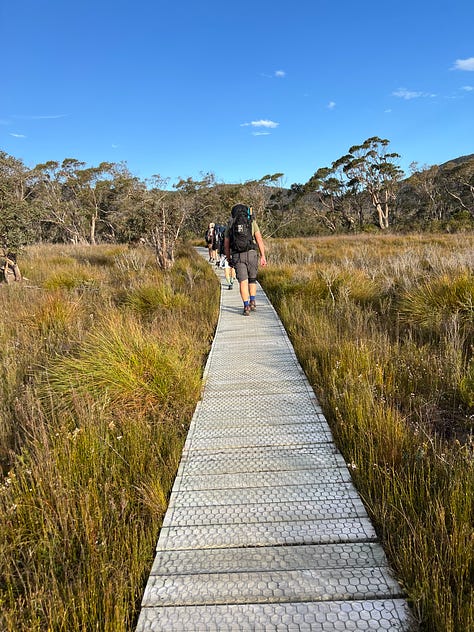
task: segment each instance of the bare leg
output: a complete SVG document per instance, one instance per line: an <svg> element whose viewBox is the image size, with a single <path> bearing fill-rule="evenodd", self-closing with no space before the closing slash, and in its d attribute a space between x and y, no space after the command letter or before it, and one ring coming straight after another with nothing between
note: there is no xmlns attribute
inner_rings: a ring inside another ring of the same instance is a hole
<svg viewBox="0 0 474 632"><path fill-rule="evenodd" d="M249 288L248 279L244 280L239 283L240 294L243 302L249 301Z"/></svg>

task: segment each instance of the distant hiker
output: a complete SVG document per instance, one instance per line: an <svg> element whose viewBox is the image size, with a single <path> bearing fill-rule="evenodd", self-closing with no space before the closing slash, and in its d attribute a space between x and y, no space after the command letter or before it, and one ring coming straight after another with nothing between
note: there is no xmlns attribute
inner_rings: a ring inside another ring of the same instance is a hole
<svg viewBox="0 0 474 632"><path fill-rule="evenodd" d="M16 258L16 254L9 252L5 255L3 255L0 267L1 276L1 280L9 284L15 281L22 281L22 277Z"/></svg>
<svg viewBox="0 0 474 632"><path fill-rule="evenodd" d="M215 225L216 239L216 243L217 259L216 266L220 266L222 259L225 257L224 246L224 238L226 226L217 224Z"/></svg>
<svg viewBox="0 0 474 632"><path fill-rule="evenodd" d="M265 248L260 230L256 221L253 217L252 208L243 204L237 204L232 208L231 216L225 232L224 249L226 258L235 269L237 278L239 282L240 293L244 306L243 315L248 316L250 312L256 310L256 286L259 261L258 248L260 255L260 265L265 266L267 263L265 255Z"/></svg>
<svg viewBox="0 0 474 632"><path fill-rule="evenodd" d="M217 261L217 237L215 227L215 223L210 223L206 232L205 238L209 253L209 262Z"/></svg>

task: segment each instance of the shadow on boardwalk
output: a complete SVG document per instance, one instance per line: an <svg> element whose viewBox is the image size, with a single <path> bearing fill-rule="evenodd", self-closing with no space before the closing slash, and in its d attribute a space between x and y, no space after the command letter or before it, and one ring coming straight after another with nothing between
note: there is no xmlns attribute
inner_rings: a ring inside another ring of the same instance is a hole
<svg viewBox="0 0 474 632"><path fill-rule="evenodd" d="M244 319L237 286L228 291L222 270L215 269L222 282L220 321L206 367L204 392L194 414L157 547L157 552L144 594L137 632L266 630L311 631L406 631L415 629L406 601L388 566L387 561L343 459L336 448L322 410L296 358L284 328L260 287L257 298L257 311ZM207 250L199 249L200 254L207 257Z"/></svg>

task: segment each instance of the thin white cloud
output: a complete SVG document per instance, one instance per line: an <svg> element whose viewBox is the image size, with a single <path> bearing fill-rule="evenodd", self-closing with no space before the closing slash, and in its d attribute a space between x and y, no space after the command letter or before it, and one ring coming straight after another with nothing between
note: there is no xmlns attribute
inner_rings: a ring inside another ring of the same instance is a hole
<svg viewBox="0 0 474 632"><path fill-rule="evenodd" d="M26 138L26 135L14 133L10 133L10 136L17 138Z"/></svg>
<svg viewBox="0 0 474 632"><path fill-rule="evenodd" d="M474 57L470 57L472 58L462 59L457 59L453 67L454 70L470 71L474 71Z"/></svg>
<svg viewBox="0 0 474 632"><path fill-rule="evenodd" d="M327 106L328 109L334 109L336 105L337 104L333 101L330 101Z"/></svg>
<svg viewBox="0 0 474 632"><path fill-rule="evenodd" d="M435 94L427 93L419 91L411 91L404 88L400 88L396 91L392 92L392 95L406 100L409 100L417 98L435 97Z"/></svg>
<svg viewBox="0 0 474 632"><path fill-rule="evenodd" d="M67 114L59 114L57 115L15 115L12 117L16 119L27 120L36 120L51 119L55 119L64 118L68 116Z"/></svg>
<svg viewBox="0 0 474 632"><path fill-rule="evenodd" d="M391 109L388 109L384 110L384 113L390 113L393 111Z"/></svg>
<svg viewBox="0 0 474 632"><path fill-rule="evenodd" d="M53 119L58 119L67 117L67 115L63 114L59 114L61 115L46 115L42 116L40 115L30 117L34 120Z"/></svg>
<svg viewBox="0 0 474 632"><path fill-rule="evenodd" d="M392 95L401 98L408 100L416 98L423 96L423 93L421 92L410 91L405 88L399 88L398 90L393 92Z"/></svg>
<svg viewBox="0 0 474 632"><path fill-rule="evenodd" d="M241 124L241 126L261 127L268 128L275 128L279 126L279 123L270 120L262 119L257 121L253 121Z"/></svg>
<svg viewBox="0 0 474 632"><path fill-rule="evenodd" d="M112 144L111 147L115 149L119 147L120 146L116 144Z"/></svg>
<svg viewBox="0 0 474 632"><path fill-rule="evenodd" d="M468 92L473 91L474 91L474 86L463 86L462 89L463 90Z"/></svg>
<svg viewBox="0 0 474 632"><path fill-rule="evenodd" d="M255 131L257 132L252 132L252 135L255 136L263 136L272 134L270 132L260 131Z"/></svg>
<svg viewBox="0 0 474 632"><path fill-rule="evenodd" d="M271 79L276 78L282 78L286 77L286 71L279 69L281 70L276 70L271 74L265 73L261 73L261 76L267 78Z"/></svg>

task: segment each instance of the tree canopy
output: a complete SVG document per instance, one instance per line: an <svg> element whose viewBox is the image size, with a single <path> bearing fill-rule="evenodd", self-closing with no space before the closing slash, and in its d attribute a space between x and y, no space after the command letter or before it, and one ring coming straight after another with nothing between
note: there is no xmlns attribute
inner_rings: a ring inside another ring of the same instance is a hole
<svg viewBox="0 0 474 632"><path fill-rule="evenodd" d="M389 140L374 136L351 148L329 166L320 166L306 183L295 183L286 188L283 173L266 174L260 178L237 184L219 183L212 172L203 173L197 178L180 178L171 186L169 179L158 175L144 181L132 174L125 163L102 162L95 167L73 158L66 158L61 163L52 160L29 169L17 158L0 151L0 246L4 251L19 252L23 246L36 241L65 242L91 244L102 242L146 242L154 249L158 265L165 268L173 264L177 242L184 237L202 236L204 228L210 221L225 223L234 204L242 201L253 207L264 236L309 235L330 232L376 229L404 230L430 226L448 230L467 225L474 227L474 156L461 157L439 166L411 166L411 174L406 179L398 164L399 154L389 150Z"/></svg>

